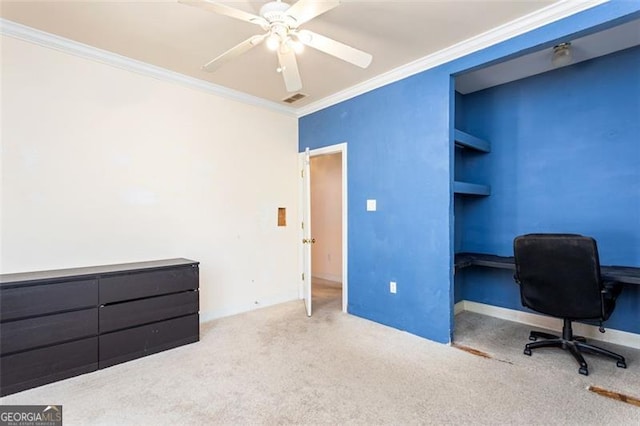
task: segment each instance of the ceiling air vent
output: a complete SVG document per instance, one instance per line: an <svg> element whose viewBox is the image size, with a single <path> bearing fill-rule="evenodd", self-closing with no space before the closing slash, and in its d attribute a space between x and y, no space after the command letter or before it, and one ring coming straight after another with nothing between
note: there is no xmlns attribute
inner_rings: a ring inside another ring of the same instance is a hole
<svg viewBox="0 0 640 426"><path fill-rule="evenodd" d="M301 93L297 93L285 99L283 99L283 102L291 104L304 98L308 96L308 95Z"/></svg>

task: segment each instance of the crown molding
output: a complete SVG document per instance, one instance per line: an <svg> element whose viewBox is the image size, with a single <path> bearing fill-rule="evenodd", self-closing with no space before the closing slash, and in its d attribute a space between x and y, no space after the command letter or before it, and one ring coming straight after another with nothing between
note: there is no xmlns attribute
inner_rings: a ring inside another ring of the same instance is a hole
<svg viewBox="0 0 640 426"><path fill-rule="evenodd" d="M301 117L323 109L381 87L446 63L538 28L607 2L610 0L562 0L539 10L441 50L399 67L393 69L368 80L309 104L296 109L296 113Z"/></svg>
<svg viewBox="0 0 640 426"><path fill-rule="evenodd" d="M99 62L136 73L152 77L161 80L182 85L190 88L209 93L228 99L290 115L295 116L296 110L286 106L254 96L188 76L114 53L35 29L0 17L0 34L50 48L87 59Z"/></svg>
<svg viewBox="0 0 640 426"><path fill-rule="evenodd" d="M123 69L169 82L177 83L190 88L206 92L232 100L286 114L301 117L331 106L381 87L457 59L474 52L488 47L609 1L610 0L562 0L530 14L512 21L429 55L379 75L373 78L299 108L294 108L198 79L97 48L0 18L0 30L1 34Z"/></svg>

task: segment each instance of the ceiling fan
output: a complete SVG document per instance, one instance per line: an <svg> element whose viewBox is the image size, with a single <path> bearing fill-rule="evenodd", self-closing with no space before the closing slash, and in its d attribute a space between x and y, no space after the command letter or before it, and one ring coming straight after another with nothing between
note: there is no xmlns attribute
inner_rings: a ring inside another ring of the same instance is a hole
<svg viewBox="0 0 640 426"><path fill-rule="evenodd" d="M255 35L228 50L201 67L206 71L213 72L225 63L246 52L264 41L268 48L277 52L279 64L277 71L282 73L287 91L294 92L303 88L295 54L301 52L306 45L362 68L367 68L372 60L372 55L337 41L311 31L299 28L299 26L336 7L340 4L339 0L300 0L291 5L280 0L271 1L263 5L257 15L210 0L177 0L181 3L201 8L216 13L234 18L260 26L266 33Z"/></svg>

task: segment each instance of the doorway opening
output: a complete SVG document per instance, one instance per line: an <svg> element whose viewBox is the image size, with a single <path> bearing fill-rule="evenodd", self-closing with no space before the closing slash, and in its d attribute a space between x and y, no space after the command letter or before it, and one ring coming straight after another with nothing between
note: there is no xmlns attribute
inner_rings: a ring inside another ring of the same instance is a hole
<svg viewBox="0 0 640 426"><path fill-rule="evenodd" d="M326 310L340 310L347 312L348 301L347 262L347 163L346 143L345 143L301 153L301 160L308 175L306 180L303 172L301 197L303 214L302 239L302 274L301 297L305 299L307 314L311 316L311 308Z"/></svg>
<svg viewBox="0 0 640 426"><path fill-rule="evenodd" d="M315 309L341 309L342 289L342 167L342 152L310 156L310 165L311 227L315 241L311 246L311 259L312 298Z"/></svg>

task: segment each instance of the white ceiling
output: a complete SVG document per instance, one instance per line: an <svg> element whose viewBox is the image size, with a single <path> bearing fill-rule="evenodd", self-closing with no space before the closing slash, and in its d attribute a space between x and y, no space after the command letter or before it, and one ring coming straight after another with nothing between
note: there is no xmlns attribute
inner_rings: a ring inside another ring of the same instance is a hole
<svg viewBox="0 0 640 426"><path fill-rule="evenodd" d="M286 91L280 74L276 73L277 57L262 44L212 73L201 71L202 65L252 35L262 33L261 29L254 25L168 0L102 1L95 0L73 1L2 1L0 15L5 19L88 45L271 101L280 102L291 94ZM548 0L404 0L368 1L342 0L342 5L301 26L373 54L371 67L364 70L309 48L299 55L298 61L303 84L302 90L308 97L295 103L295 108L313 103L441 50L559 2ZM237 8L256 13L265 1L223 2Z"/></svg>

